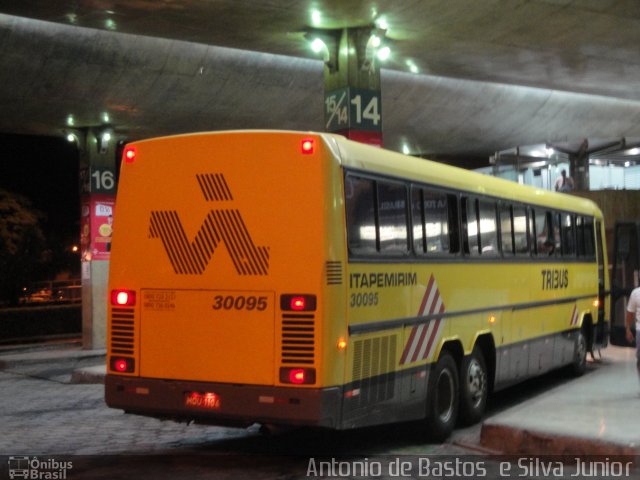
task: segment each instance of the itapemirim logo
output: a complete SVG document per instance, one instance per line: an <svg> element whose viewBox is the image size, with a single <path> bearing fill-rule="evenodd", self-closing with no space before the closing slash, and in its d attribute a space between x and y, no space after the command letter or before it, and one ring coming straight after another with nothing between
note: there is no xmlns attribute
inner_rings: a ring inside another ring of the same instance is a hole
<svg viewBox="0 0 640 480"><path fill-rule="evenodd" d="M213 209L207 215L193 241L189 241L177 211L151 211L149 238L160 239L176 274L203 274L215 251L221 243L225 244L227 250L239 275L267 275L269 267L269 248L262 246L256 246L238 209ZM206 201L219 202L233 201L233 197L223 174L203 174L195 176Z"/></svg>
<svg viewBox="0 0 640 480"><path fill-rule="evenodd" d="M8 460L8 470L10 479L57 480L64 480L68 478L67 473L73 466L71 461L62 461L51 458L40 458L36 456L10 456Z"/></svg>

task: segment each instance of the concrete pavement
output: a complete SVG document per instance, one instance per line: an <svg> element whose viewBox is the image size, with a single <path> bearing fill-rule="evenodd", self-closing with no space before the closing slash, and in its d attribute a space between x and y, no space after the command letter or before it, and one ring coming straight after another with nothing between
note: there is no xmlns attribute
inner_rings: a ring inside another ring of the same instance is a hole
<svg viewBox="0 0 640 480"><path fill-rule="evenodd" d="M571 455L589 454L610 455L640 455L640 387L635 364L635 351L630 348L610 347L602 351L602 359L595 363L591 363L585 376L565 382L553 389L490 418L483 423L480 443L485 447L504 453L566 454Z"/></svg>
<svg viewBox="0 0 640 480"><path fill-rule="evenodd" d="M566 380L549 390L503 411L493 414L483 422L478 448L498 453L547 455L556 454L640 455L640 418L637 414L640 403L640 385L636 374L634 353L632 349L610 347L602 352L602 360L590 363L587 373L583 377ZM59 369L53 369L48 376L57 382L76 384L102 384L106 370L103 350L86 351L77 346L42 351L38 350L0 354L0 369L9 371L19 368L28 373L32 369L37 369L41 378L43 363L65 363L67 370L65 375L60 374ZM101 389L100 385L95 385L96 391Z"/></svg>

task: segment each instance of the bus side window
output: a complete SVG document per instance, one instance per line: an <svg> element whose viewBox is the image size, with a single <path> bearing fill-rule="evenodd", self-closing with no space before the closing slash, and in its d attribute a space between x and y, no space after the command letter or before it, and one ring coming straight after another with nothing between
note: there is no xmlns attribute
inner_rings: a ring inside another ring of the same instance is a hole
<svg viewBox="0 0 640 480"><path fill-rule="evenodd" d="M554 249L553 253L556 257L562 255L563 251L563 247L561 231L561 214L554 212L551 215L551 222L553 226L552 230L553 234Z"/></svg>
<svg viewBox="0 0 640 480"><path fill-rule="evenodd" d="M482 255L486 255L495 256L499 255L498 244L498 235L496 215L496 202L484 200L478 200L478 214L479 220L478 224L480 232L480 250Z"/></svg>
<svg viewBox="0 0 640 480"><path fill-rule="evenodd" d="M424 190L424 199L423 204L425 215L426 252L434 254L445 252L449 250L448 239L448 221L446 196L438 192L433 192L428 190Z"/></svg>
<svg viewBox="0 0 640 480"><path fill-rule="evenodd" d="M423 254L426 252L425 229L425 222L423 204L423 190L416 186L411 186L411 203L413 234L413 245L414 251L418 254Z"/></svg>
<svg viewBox="0 0 640 480"><path fill-rule="evenodd" d="M573 257L576 253L576 242L575 237L576 233L575 230L574 217L569 214L560 214L560 223L562 242L562 252L564 257Z"/></svg>
<svg viewBox="0 0 640 480"><path fill-rule="evenodd" d="M358 255L376 254L377 250L377 232L375 216L375 183L373 180L347 175L345 179L345 196L347 232L349 252Z"/></svg>
<svg viewBox="0 0 640 480"><path fill-rule="evenodd" d="M450 197L453 197L455 206L455 197L441 192L436 192L428 190L423 190L424 198L423 204L424 208L426 243L426 254L434 254L449 253L451 250L451 241L450 224L451 214Z"/></svg>
<svg viewBox="0 0 640 480"><path fill-rule="evenodd" d="M449 253L456 254L460 252L460 235L458 219L458 200L456 195L452 194L448 194L447 197L448 222L449 234Z"/></svg>
<svg viewBox="0 0 640 480"><path fill-rule="evenodd" d="M521 206L513 206L513 232L515 251L516 255L520 256L529 254L529 249L527 233L527 212L525 207Z"/></svg>
<svg viewBox="0 0 640 480"><path fill-rule="evenodd" d="M531 251L532 256L536 256L538 252L537 247L536 219L536 213L534 209L529 208L528 211L529 215L528 216L528 241Z"/></svg>
<svg viewBox="0 0 640 480"><path fill-rule="evenodd" d="M476 256L480 255L480 248L478 224L477 200L472 198L464 197L462 200L462 212L464 252L472 256Z"/></svg>
<svg viewBox="0 0 640 480"><path fill-rule="evenodd" d="M585 250L585 254L587 258L591 259L595 259L595 242L594 219L591 217L584 217L584 228Z"/></svg>
<svg viewBox="0 0 640 480"><path fill-rule="evenodd" d="M552 212L539 209L535 209L535 227L537 246L537 255L540 257L546 257L555 255L556 246L556 242L554 234L553 217Z"/></svg>
<svg viewBox="0 0 640 480"><path fill-rule="evenodd" d="M408 223L406 202L407 196L407 188L404 184L381 181L378 181L378 232L380 253L385 254L408 254Z"/></svg>
<svg viewBox="0 0 640 480"><path fill-rule="evenodd" d="M500 224L502 251L505 256L514 256L514 235L512 217L512 207L509 205L500 205Z"/></svg>
<svg viewBox="0 0 640 480"><path fill-rule="evenodd" d="M585 249L584 226L584 219L580 216L576 216L576 253L578 258L585 258Z"/></svg>
<svg viewBox="0 0 640 480"><path fill-rule="evenodd" d="M413 228L414 238L414 248L417 253L430 255L455 254L459 252L459 240L457 206L457 197L452 194L415 187L412 191Z"/></svg>

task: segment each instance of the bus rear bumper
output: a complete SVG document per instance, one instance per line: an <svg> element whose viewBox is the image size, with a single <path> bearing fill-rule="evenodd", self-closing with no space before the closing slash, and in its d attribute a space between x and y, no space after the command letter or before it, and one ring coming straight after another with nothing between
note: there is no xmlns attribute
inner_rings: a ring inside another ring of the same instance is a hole
<svg viewBox="0 0 640 480"><path fill-rule="evenodd" d="M232 426L246 426L256 423L280 425L304 425L334 428L338 428L340 423L339 414L342 395L342 389L338 387L322 388L299 388L183 381L124 376L108 374L105 380L105 399L108 407L122 409L129 413L188 422Z"/></svg>

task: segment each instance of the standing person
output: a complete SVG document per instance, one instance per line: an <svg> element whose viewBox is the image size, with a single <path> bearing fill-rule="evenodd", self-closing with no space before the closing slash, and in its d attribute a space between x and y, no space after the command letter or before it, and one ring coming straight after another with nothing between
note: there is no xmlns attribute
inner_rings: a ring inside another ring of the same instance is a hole
<svg viewBox="0 0 640 480"><path fill-rule="evenodd" d="M564 168L561 172L561 176L556 179L555 186L555 191L563 192L567 192L572 191L574 186L573 181L570 177L567 177L567 173Z"/></svg>
<svg viewBox="0 0 640 480"><path fill-rule="evenodd" d="M636 353L638 374L640 380L640 286L631 292L627 306L626 323L626 338L629 343L633 343L633 335L631 327L633 321L635 318L636 326Z"/></svg>

